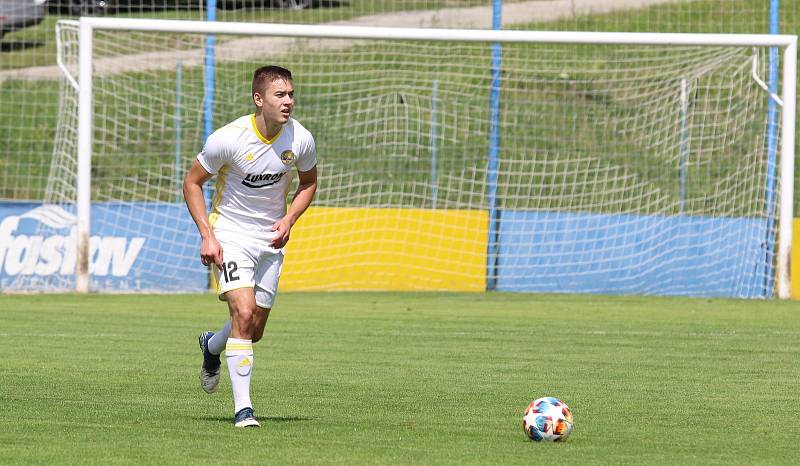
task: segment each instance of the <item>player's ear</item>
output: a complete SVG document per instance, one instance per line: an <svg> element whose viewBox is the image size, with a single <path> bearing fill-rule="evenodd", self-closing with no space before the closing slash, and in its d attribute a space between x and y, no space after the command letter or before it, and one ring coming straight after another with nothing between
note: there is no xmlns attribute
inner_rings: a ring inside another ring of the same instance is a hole
<svg viewBox="0 0 800 466"><path fill-rule="evenodd" d="M262 108L263 104L263 99L260 93L258 92L253 92L252 96L254 103L255 104L257 108Z"/></svg>

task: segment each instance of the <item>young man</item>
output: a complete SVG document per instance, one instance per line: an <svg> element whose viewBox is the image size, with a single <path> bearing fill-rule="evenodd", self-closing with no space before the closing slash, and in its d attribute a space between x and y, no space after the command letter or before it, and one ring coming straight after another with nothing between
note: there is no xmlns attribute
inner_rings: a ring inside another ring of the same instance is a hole
<svg viewBox="0 0 800 466"><path fill-rule="evenodd" d="M202 240L200 256L203 265L214 264L218 279L219 298L227 302L231 318L218 333L203 332L199 339L204 358L200 374L201 387L208 393L216 391L220 375L220 354L224 348L234 396L234 424L238 427L258 427L250 397L250 385L253 363L253 344L261 339L275 296L284 255L283 248L289 239L291 228L310 204L317 187L316 150L312 134L290 116L295 102L291 71L275 66L264 66L255 71L252 84L252 96L256 109L254 114L244 116L219 129L210 136L185 177L183 189L187 207L198 228ZM207 213L202 187L215 174L217 178L210 216ZM299 184L287 211L286 201L294 168L299 174Z"/></svg>

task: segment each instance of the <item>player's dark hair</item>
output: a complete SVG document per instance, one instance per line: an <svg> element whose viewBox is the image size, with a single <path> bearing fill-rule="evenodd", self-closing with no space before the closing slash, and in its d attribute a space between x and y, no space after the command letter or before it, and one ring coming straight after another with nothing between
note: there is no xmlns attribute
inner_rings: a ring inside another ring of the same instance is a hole
<svg viewBox="0 0 800 466"><path fill-rule="evenodd" d="M258 93L263 94L267 87L267 85L277 79L280 79L291 82L292 80L292 74L288 69L277 66L270 65L266 66L263 66L255 70L252 83L252 94Z"/></svg>

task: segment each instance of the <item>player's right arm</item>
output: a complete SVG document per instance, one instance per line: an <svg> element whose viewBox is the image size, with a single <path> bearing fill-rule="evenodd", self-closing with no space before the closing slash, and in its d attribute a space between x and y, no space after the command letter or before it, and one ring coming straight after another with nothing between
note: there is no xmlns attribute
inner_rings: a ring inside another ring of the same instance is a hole
<svg viewBox="0 0 800 466"><path fill-rule="evenodd" d="M221 246L215 236L209 221L202 187L213 175L204 168L196 158L184 179L183 188L184 198L191 216L196 224L202 240L200 254L202 265L216 264L221 271L223 256Z"/></svg>

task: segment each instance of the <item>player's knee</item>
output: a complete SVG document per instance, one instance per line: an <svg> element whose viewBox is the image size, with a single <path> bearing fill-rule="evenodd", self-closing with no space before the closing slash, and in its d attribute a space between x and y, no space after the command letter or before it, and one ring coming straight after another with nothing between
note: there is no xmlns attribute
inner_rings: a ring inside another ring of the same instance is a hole
<svg viewBox="0 0 800 466"><path fill-rule="evenodd" d="M234 318L237 322L251 326L256 320L256 310L248 306L242 306L234 309Z"/></svg>

